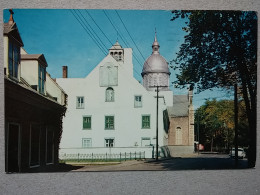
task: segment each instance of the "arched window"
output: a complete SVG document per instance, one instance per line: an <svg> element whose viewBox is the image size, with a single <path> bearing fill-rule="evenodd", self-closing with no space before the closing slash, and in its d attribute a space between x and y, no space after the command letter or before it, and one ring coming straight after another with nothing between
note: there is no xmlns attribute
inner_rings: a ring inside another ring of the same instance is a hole
<svg viewBox="0 0 260 195"><path fill-rule="evenodd" d="M176 130L176 145L182 145L182 131L181 127L177 127Z"/></svg>
<svg viewBox="0 0 260 195"><path fill-rule="evenodd" d="M106 102L114 102L114 92L113 88L110 87L106 89Z"/></svg>
<svg viewBox="0 0 260 195"><path fill-rule="evenodd" d="M119 52L118 60L121 61L122 61L122 52Z"/></svg>

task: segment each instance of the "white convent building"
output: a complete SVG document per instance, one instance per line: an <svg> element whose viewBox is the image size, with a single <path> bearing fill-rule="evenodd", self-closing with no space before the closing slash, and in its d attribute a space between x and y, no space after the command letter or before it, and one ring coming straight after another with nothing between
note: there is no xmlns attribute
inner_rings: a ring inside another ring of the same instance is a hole
<svg viewBox="0 0 260 195"><path fill-rule="evenodd" d="M55 80L65 91L68 95L68 103L67 112L63 122L63 132L60 147L60 154L83 153L109 153L141 152L145 151L145 157L148 158L152 157L152 151L156 143L156 94L154 86L164 86L159 88L158 142L159 148L165 154L168 149L170 122L167 110L173 107L173 93L169 88L169 79L170 73L167 62L159 53L159 44L156 37L152 46L153 51L151 56L145 61L142 73L143 81L143 85L138 82L133 76L132 48L122 48L118 41L110 48L107 56L84 78L67 78L67 67L63 67L63 77Z"/></svg>

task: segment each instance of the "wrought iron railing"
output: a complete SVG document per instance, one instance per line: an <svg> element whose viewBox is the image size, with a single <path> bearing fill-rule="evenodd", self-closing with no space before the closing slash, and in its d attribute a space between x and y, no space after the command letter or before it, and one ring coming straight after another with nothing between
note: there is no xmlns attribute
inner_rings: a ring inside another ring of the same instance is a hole
<svg viewBox="0 0 260 195"><path fill-rule="evenodd" d="M59 159L66 162L66 161L85 162L104 162L119 161L134 160L138 160L145 159L145 152L139 152L121 153L121 152L118 154L109 153L101 154L96 154L92 153L84 154L85 153L69 154L65 153L59 155Z"/></svg>

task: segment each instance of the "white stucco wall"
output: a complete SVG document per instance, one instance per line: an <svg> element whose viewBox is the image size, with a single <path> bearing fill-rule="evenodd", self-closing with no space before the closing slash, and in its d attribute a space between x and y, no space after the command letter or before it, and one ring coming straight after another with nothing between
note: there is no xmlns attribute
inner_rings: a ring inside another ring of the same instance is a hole
<svg viewBox="0 0 260 195"><path fill-rule="evenodd" d="M25 79L27 83L28 82L31 85L38 85L38 61L36 60L21 60L21 77Z"/></svg>
<svg viewBox="0 0 260 195"><path fill-rule="evenodd" d="M115 147L134 147L136 142L139 148L141 145L141 137L150 137L152 145L156 143L156 98L149 92L137 81L133 78L132 49L125 49L125 55L126 53L124 64L121 65L114 60L114 58L109 55L103 59L99 65L85 78L60 78L55 80L64 90L68 95L68 108L63 123L63 131L60 148L82 148L82 138L92 138L92 147L105 147L105 138L115 138ZM115 102L105 102L105 92L108 87L99 87L99 67L105 64L107 62L111 62L117 66L118 66L118 86L113 86L115 94ZM159 144L160 146L164 145L164 141L167 137L163 129L162 111L166 109L166 105L160 103L159 112ZM105 115L110 115L114 116L115 124L115 130L105 130ZM91 130L82 130L83 116L92 116ZM151 126L150 129L142 129L142 115L150 115ZM85 104L84 109L76 109L76 96L84 96ZM134 95L142 95L142 108L134 108ZM131 70L127 66L131 66Z"/></svg>
<svg viewBox="0 0 260 195"><path fill-rule="evenodd" d="M45 83L46 89L46 93L47 93L53 97L56 97L57 98L57 102L62 105L66 104L65 103L65 93L57 84L49 75L49 74L46 73L46 85Z"/></svg>
<svg viewBox="0 0 260 195"><path fill-rule="evenodd" d="M4 68L6 68L6 72L8 72L8 46L9 38L6 36L4 36L3 40L4 38Z"/></svg>

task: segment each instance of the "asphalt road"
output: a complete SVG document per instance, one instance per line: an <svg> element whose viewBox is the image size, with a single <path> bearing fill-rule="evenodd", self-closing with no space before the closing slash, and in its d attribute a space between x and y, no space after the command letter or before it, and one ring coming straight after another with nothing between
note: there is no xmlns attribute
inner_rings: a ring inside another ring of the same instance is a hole
<svg viewBox="0 0 260 195"><path fill-rule="evenodd" d="M174 170L205 170L228 169L236 169L234 168L242 169L247 168L247 159L239 159L237 168L235 165L235 160L230 158L228 155L218 154L195 154L188 157L179 157L167 159L161 159L158 161L152 160L154 159L139 161L135 160L131 161L124 161L118 164L108 165L91 165L79 166L79 168L73 167L76 168L72 171L95 171L93 172L100 171L160 171L167 170L165 171Z"/></svg>

